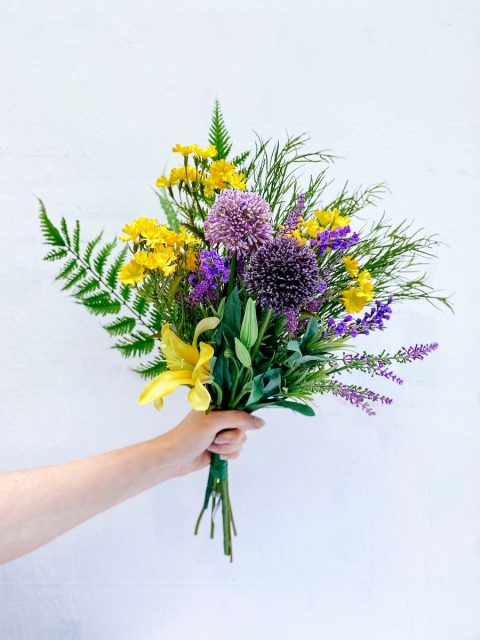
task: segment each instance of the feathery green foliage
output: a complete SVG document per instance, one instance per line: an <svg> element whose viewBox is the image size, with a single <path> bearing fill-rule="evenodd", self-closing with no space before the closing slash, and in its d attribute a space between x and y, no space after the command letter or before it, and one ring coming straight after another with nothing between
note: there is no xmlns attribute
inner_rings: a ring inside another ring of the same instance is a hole
<svg viewBox="0 0 480 640"><path fill-rule="evenodd" d="M224 120L219 101L215 100L211 124L209 134L209 143L215 146L218 153L215 159L218 160L227 158L231 150L232 145L230 137L225 125Z"/></svg>

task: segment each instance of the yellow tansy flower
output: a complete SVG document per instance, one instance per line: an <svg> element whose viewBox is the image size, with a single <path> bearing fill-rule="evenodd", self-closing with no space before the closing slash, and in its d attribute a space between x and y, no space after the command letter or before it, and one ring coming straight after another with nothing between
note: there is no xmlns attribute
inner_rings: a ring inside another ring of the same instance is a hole
<svg viewBox="0 0 480 640"><path fill-rule="evenodd" d="M189 145L185 146L178 143L172 148L172 152L177 153L184 156L185 157L193 153L197 152L198 149L198 145L196 144Z"/></svg>
<svg viewBox="0 0 480 640"><path fill-rule="evenodd" d="M140 282L144 279L145 275L145 271L144 267L140 265L133 259L130 263L123 265L119 273L119 279L123 284L134 285Z"/></svg>
<svg viewBox="0 0 480 640"><path fill-rule="evenodd" d="M366 270L363 271L358 274L358 283L360 290L364 293L370 294L373 299L373 285L370 273Z"/></svg>
<svg viewBox="0 0 480 640"><path fill-rule="evenodd" d="M243 173L234 173L232 176L227 179L228 184L234 189L236 189L244 191L246 188L246 184L244 180L244 176L245 177Z"/></svg>
<svg viewBox="0 0 480 640"><path fill-rule="evenodd" d="M170 179L166 176L160 176L156 181L156 186L160 188L166 187L170 187L171 186Z"/></svg>
<svg viewBox="0 0 480 640"><path fill-rule="evenodd" d="M126 242L131 241L135 243L139 243L155 231L155 228L158 224L158 220L144 217L141 217L125 225L122 230L124 234L123 236L119 236L119 239Z"/></svg>
<svg viewBox="0 0 480 640"><path fill-rule="evenodd" d="M149 252L141 250L135 253L135 260L137 264L147 269L153 270L157 269L162 271L165 275L169 275L174 272L176 268L175 259L175 254L171 251L158 251Z"/></svg>
<svg viewBox="0 0 480 640"><path fill-rule="evenodd" d="M358 288L356 287L351 287L341 292L343 303L347 312L350 313L357 313L361 311L367 303L371 301L372 297L368 294L363 292Z"/></svg>
<svg viewBox="0 0 480 640"><path fill-rule="evenodd" d="M345 267L347 271L352 277L356 277L358 275L359 269L359 265L358 261L351 256L347 256L343 257L343 262Z"/></svg>
<svg viewBox="0 0 480 640"><path fill-rule="evenodd" d="M214 157L219 153L214 145L209 145L208 147L204 148L199 148L195 151L194 155L203 159L208 159Z"/></svg>

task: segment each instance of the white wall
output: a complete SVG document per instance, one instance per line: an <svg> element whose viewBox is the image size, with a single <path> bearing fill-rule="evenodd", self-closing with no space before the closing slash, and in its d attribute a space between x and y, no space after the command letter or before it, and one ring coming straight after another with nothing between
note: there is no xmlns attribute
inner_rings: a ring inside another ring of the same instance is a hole
<svg viewBox="0 0 480 640"><path fill-rule="evenodd" d="M73 304L51 284L55 269L43 262L35 196L43 197L52 216L81 217L87 237L104 227L112 237L130 217L158 213L151 185L168 160L172 143L204 142L214 96L220 96L230 130L241 148L250 143L252 128L270 136L309 130L316 145L342 156L332 173L341 180L348 175L355 186L388 178L391 191L383 203L391 218L413 217L448 243L431 272L434 285L455 292L455 316L418 304L396 308L389 332L368 339L370 349L436 340L442 348L426 361L402 370L407 382L402 388L387 387L396 402L371 419L336 399L321 399L316 419L300 418L286 412L265 413L270 426L252 437L241 459L232 466L233 499L240 531L233 567L224 561L219 544L191 534L206 479L204 472L163 485L83 525L35 553L0 568L0 639L5 640L185 640L250 639L472 640L480 638L480 467L478 352L479 125L478 36L479 5L473 0L421 0L410 4L383 0L326 2L280 0L213 2L127 0L18 2L5 0L0 4L1 83L0 122L1 269L0 470L62 462L148 438L174 424L188 408L181 393L159 414L134 403L142 384L110 346L98 322Z"/></svg>

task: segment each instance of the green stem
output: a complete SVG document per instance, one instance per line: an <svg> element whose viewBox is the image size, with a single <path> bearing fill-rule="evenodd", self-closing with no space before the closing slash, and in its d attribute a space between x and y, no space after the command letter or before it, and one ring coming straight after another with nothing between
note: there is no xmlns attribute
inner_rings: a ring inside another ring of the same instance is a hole
<svg viewBox="0 0 480 640"><path fill-rule="evenodd" d="M251 355L252 364L258 351L264 336L265 332L270 321L272 314L272 309L267 309L264 313L261 324L259 328L258 336L256 341L252 349Z"/></svg>
<svg viewBox="0 0 480 640"><path fill-rule="evenodd" d="M237 254L233 253L231 261L229 279L227 291L227 296L232 292L235 285L236 274L237 268Z"/></svg>

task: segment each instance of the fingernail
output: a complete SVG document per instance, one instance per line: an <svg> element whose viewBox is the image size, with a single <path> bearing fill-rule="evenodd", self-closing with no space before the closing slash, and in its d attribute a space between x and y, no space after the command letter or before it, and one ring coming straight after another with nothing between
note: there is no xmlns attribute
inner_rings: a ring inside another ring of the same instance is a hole
<svg viewBox="0 0 480 640"><path fill-rule="evenodd" d="M259 428L263 426L265 423L265 421L264 420L260 418L255 416L254 418L254 422L255 426Z"/></svg>

